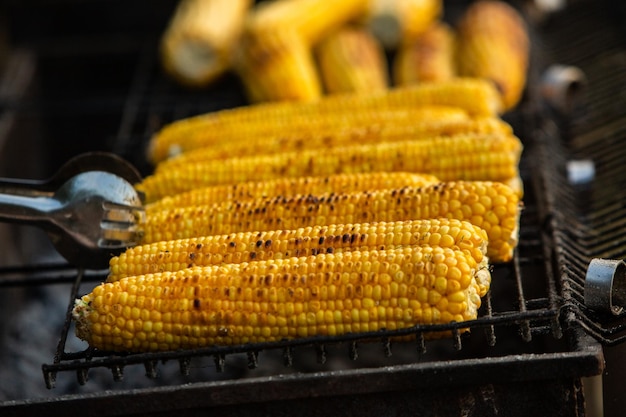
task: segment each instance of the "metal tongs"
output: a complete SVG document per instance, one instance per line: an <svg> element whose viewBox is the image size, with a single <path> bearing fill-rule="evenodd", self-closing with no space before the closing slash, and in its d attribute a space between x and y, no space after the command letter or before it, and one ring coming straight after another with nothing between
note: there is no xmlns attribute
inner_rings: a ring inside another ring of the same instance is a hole
<svg viewBox="0 0 626 417"><path fill-rule="evenodd" d="M142 207L142 197L132 186L142 178L137 170L128 162L116 155L103 152L92 152L75 157L62 166L52 178L43 181L0 178L0 221L35 225L45 229L57 251L73 265L94 269L107 267L110 257L138 243L141 238L141 225L145 219L145 213Z"/></svg>

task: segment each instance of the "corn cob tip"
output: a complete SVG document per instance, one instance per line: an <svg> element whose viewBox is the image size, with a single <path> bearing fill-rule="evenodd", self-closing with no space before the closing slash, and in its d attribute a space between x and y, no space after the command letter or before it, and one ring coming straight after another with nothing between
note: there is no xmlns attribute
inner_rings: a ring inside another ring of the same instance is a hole
<svg viewBox="0 0 626 417"><path fill-rule="evenodd" d="M72 310L72 316L76 324L75 332L78 338L82 340L89 340L91 337L91 331L90 322L88 318L91 309L88 301L86 296L75 300L74 306Z"/></svg>

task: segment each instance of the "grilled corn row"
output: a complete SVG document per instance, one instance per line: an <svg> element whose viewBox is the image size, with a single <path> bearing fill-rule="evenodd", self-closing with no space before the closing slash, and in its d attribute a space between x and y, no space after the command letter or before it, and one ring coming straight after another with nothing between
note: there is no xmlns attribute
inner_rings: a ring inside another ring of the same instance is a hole
<svg viewBox="0 0 626 417"><path fill-rule="evenodd" d="M211 132L219 137L221 130L229 126L244 126L249 123L272 125L277 123L288 128L288 121L295 116L312 120L331 114L346 116L350 114L392 109L413 109L423 106L439 105L461 108L473 116L492 116L500 111L501 99L491 82L479 79L458 78L447 82L429 83L392 89L385 91L368 94L342 94L328 95L314 102L282 102L262 103L218 111L176 121L164 127L150 141L148 155L151 162L157 163L171 156L195 147L199 147L207 144L201 137Z"/></svg>
<svg viewBox="0 0 626 417"><path fill-rule="evenodd" d="M275 101L308 101L318 99L322 94L322 88L312 52L306 43L294 31L282 30L257 30L244 32L234 60L234 66L246 91L248 99L252 102Z"/></svg>
<svg viewBox="0 0 626 417"><path fill-rule="evenodd" d="M288 230L276 230L261 232L245 232L157 242L151 244L132 247L110 260L110 273L106 281L112 282L128 276L177 270L198 266L220 265L224 263L235 263L316 255L323 253L338 253L343 251L392 249L408 246L439 246L465 251L474 258L477 264L487 268L486 248L487 244L487 236L484 230L466 221L442 218L399 222L352 224L336 224ZM479 295L483 296L486 289L482 287Z"/></svg>
<svg viewBox="0 0 626 417"><path fill-rule="evenodd" d="M443 0L367 0L368 6L365 19L366 25L388 50L395 50L404 42L410 42L416 38L441 16L443 9Z"/></svg>
<svg viewBox="0 0 626 417"><path fill-rule="evenodd" d="M413 41L403 43L398 49L392 68L393 80L395 86L409 85L424 82L437 82L448 81L456 76L455 49L455 38L453 30L443 22L437 22L431 26L423 33Z"/></svg>
<svg viewBox="0 0 626 417"><path fill-rule="evenodd" d="M467 221L485 230L488 236L488 258L494 262L505 262L511 259L517 240L520 201L517 193L505 184L494 182L457 181L441 183L419 187L410 187L338 194L304 195L293 197L277 197L261 198L242 202L232 201L211 205L169 209L147 213L147 218L144 228L144 244L167 240L252 231L264 231L278 229L293 229L317 225L399 221L447 217Z"/></svg>
<svg viewBox="0 0 626 417"><path fill-rule="evenodd" d="M212 159L219 159L281 153L293 151L324 149L341 146L372 144L387 142L428 139L439 136L452 136L460 134L490 135L494 134L513 135L512 127L501 119L493 117L467 118L456 120L451 116L450 120L400 120L395 123L386 122L364 126L360 125L344 128L334 128L318 130L314 132L296 130L270 137L253 135L248 137L241 137L200 148L190 150L176 157L171 158L162 162L156 166L156 171L173 168L173 166Z"/></svg>
<svg viewBox="0 0 626 417"><path fill-rule="evenodd" d="M252 4L251 0L184 0L179 3L173 16L161 40L161 58L164 68L169 74L182 83L192 86L205 86L211 82L231 68L231 53L243 30L245 18Z"/></svg>
<svg viewBox="0 0 626 417"><path fill-rule="evenodd" d="M207 205L232 200L242 201L261 197L276 196L288 197L300 194L320 194L333 192L338 193L356 191L362 191L409 186L416 187L439 182L438 178L431 175L401 172L370 172L372 173L339 174L322 177L308 177L278 178L273 180L246 182L227 185L200 188L175 195L166 197L146 206L146 211L152 211L178 207L188 207L196 205Z"/></svg>
<svg viewBox="0 0 626 417"><path fill-rule="evenodd" d="M478 281L488 288L491 278L487 268L479 268L472 257L461 251L433 246L380 251L357 251L199 268L187 268L179 271L135 276L99 285L90 293L76 300L72 313L76 323L76 334L94 348L106 351L158 351L276 341L288 339L408 328L420 324L434 324L465 321L475 319L481 303Z"/></svg>
<svg viewBox="0 0 626 417"><path fill-rule="evenodd" d="M292 30L304 41L307 46L311 47L347 23L362 15L365 11L367 6L362 0L338 0L331 3L321 0L276 0L269 2L262 2L258 4L248 18L247 26L255 30L271 30L275 31Z"/></svg>
<svg viewBox="0 0 626 417"><path fill-rule="evenodd" d="M276 154L203 161L177 164L169 169L160 169L143 180L136 188L145 194L147 204L169 195L175 194L206 186L268 180L285 177L324 176L338 173L379 172L403 172L426 173L437 177L444 181L461 179L506 181L519 175L518 165L522 148L521 141L512 135L460 135L394 142L389 142L280 153Z"/></svg>
<svg viewBox="0 0 626 417"><path fill-rule="evenodd" d="M458 72L463 76L481 77L492 81L501 93L505 110L511 109L517 105L523 93L526 82L530 47L529 36L523 19L513 7L501 1L492 0L486 1L482 0L472 4L460 20L457 27L459 41L457 55Z"/></svg>
<svg viewBox="0 0 626 417"><path fill-rule="evenodd" d="M320 42L315 51L320 75L327 94L356 92L354 93L363 93L386 90L389 86L388 68L385 53L378 40L362 27L345 27L335 32Z"/></svg>

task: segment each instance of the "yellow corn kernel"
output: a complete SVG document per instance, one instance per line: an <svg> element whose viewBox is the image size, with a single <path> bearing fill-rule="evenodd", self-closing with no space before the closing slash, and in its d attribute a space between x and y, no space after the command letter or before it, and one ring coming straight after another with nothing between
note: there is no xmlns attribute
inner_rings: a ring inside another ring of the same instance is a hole
<svg viewBox="0 0 626 417"><path fill-rule="evenodd" d="M338 30L321 41L316 47L315 52L322 81L325 88L325 92L330 94L352 92L359 93L386 90L389 85L387 60L383 49L376 38L371 35L367 30L361 27L350 26Z"/></svg>
<svg viewBox="0 0 626 417"><path fill-rule="evenodd" d="M423 246L380 251L358 251L216 266L188 268L179 271L135 276L99 285L90 293L77 300L73 312L78 337L85 340L94 348L115 351L173 350L215 345L254 343L353 332L408 328L415 325L445 323L455 318L466 320L476 319L481 302L475 277L479 270L474 259L463 252L447 248ZM456 279L436 275L437 267L449 259L466 266L465 286L456 288L453 293L441 284L429 291L429 299L419 303L413 302L416 292L398 292L395 296L390 287L411 287L417 281L425 283L419 287L434 288L431 283ZM126 307L138 307L150 316L156 311L160 316L161 322L127 325L128 319L119 317ZM149 300L148 306L140 307L120 300L122 293ZM371 286L381 286L384 296L377 296L368 290ZM270 298L271 290L281 294L285 301ZM390 309L394 313L382 317L378 314L380 309ZM389 275L396 270L393 281L381 278ZM334 328L327 321L340 317ZM432 308L430 318L421 312ZM160 296L154 296L156 287L162 289ZM442 301L452 296L455 302L447 303ZM123 332L129 332L128 337L117 337ZM106 301L102 295L106 293L111 295ZM489 273L483 267L481 273Z"/></svg>
<svg viewBox="0 0 626 417"><path fill-rule="evenodd" d="M185 207L196 205L207 205L232 200L242 201L261 197L276 196L288 197L300 194L319 194L333 192L339 193L343 192L372 190L388 188L399 188L405 186L420 186L439 182L439 179L431 175L400 172L374 172L370 173L339 174L322 177L308 177L278 178L273 180L249 182L200 188L179 194L166 197L146 206L147 211L161 210L166 208Z"/></svg>
<svg viewBox="0 0 626 417"><path fill-rule="evenodd" d="M219 265L225 263L239 263L258 260L280 259L295 256L306 256L355 250L388 249L409 246L440 246L464 251L475 259L478 266L487 267L486 249L487 245L487 235L483 230L466 221L442 218L409 221L354 224L339 224L321 225L289 230L273 230L262 232L243 232L167 241L161 241L150 244L132 247L110 260L110 271L107 281L112 282L128 276L177 270L197 266ZM439 272L445 277L447 268Z"/></svg>
<svg viewBox="0 0 626 417"><path fill-rule="evenodd" d="M523 93L525 87L529 62L530 44L528 32L522 17L513 7L502 1L490 0L488 1L478 1L469 6L467 10L460 20L457 27L458 36L457 63L460 75L484 78L492 81L502 95L505 110L511 109L517 105Z"/></svg>
<svg viewBox="0 0 626 417"><path fill-rule="evenodd" d="M394 50L398 48L402 42L410 42L416 38L441 16L443 9L443 0L367 0L368 8L365 19L366 25L387 49Z"/></svg>
<svg viewBox="0 0 626 417"><path fill-rule="evenodd" d="M318 99L322 94L321 85L311 50L295 32L284 30L244 31L240 44L235 53L234 66L245 88L248 98L252 102L275 101L306 101Z"/></svg>
<svg viewBox="0 0 626 417"><path fill-rule="evenodd" d="M204 147L190 150L176 157L171 158L158 164L155 170L168 169L173 165L205 160L279 153L293 151L311 150L349 145L424 139L436 136L447 136L459 134L483 134L498 133L512 135L512 129L509 124L498 118L458 118L452 113L443 115L443 120L436 117L442 114L433 108L425 112L413 111L415 119L410 120L406 119L396 121L386 120L381 123L374 123L343 128L337 127L313 131L297 129L270 137L263 135L242 136ZM427 119L419 120L422 115Z"/></svg>
<svg viewBox="0 0 626 417"><path fill-rule="evenodd" d="M487 257L494 262L504 262L510 260L518 241L519 197L514 190L502 183L483 181L456 181L424 186L348 193L329 193L315 196L308 195L286 198L281 197L256 199L243 202L229 201L219 204L169 209L147 213L143 243L151 243L159 241L220 234L281 229L294 229L316 225L397 221L446 217L469 221L484 229L489 237ZM477 207L483 212L483 216L473 214Z"/></svg>
<svg viewBox="0 0 626 417"><path fill-rule="evenodd" d="M435 137L413 140L348 146L236 158L179 163L172 167L159 169L135 187L146 195L147 204L163 197L206 186L268 180L284 177L324 176L339 173L376 172L413 172L433 175L444 181L451 180L485 180L504 181L519 176L519 161L522 149L521 141L514 136L501 134L461 134L447 137Z"/></svg>
<svg viewBox="0 0 626 417"><path fill-rule="evenodd" d="M501 99L493 84L485 80L470 78L457 78L447 82L425 83L366 94L338 94L325 96L313 102L283 102L261 103L204 114L180 120L167 125L153 136L150 142L148 152L149 159L155 164L169 157L191 149L212 144L205 138L215 134L214 138L218 138L222 130L242 127L251 123L257 124L289 126L289 120L293 118L297 120L313 120L330 115L348 117L352 114L375 113L382 110L398 109L411 110L424 106L444 106L461 108L473 116L493 116L501 110Z"/></svg>
<svg viewBox="0 0 626 417"><path fill-rule="evenodd" d="M231 61L230 57L233 49L238 41L244 26L245 17L253 2L249 0L184 0L179 3L171 20L161 40L161 58L164 68L169 74L182 83L192 86L206 86L231 68Z"/></svg>
<svg viewBox="0 0 626 417"><path fill-rule="evenodd" d="M455 42L453 30L446 23L438 22L429 27L426 31L413 41L403 43L398 50L392 68L394 85L407 85L425 82L439 82L449 80L456 76L455 51Z"/></svg>

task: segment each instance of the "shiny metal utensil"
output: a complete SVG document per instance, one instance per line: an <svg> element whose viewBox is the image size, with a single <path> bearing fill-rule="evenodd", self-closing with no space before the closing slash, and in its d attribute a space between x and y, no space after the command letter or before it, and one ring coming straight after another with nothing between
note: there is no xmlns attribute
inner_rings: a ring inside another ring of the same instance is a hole
<svg viewBox="0 0 626 417"><path fill-rule="evenodd" d="M120 157L106 153L89 153L75 158L67 163L51 178L45 181L34 181L14 179L0 179L0 221L35 225L45 229L57 251L74 265L89 268L103 268L107 266L110 257L139 242L141 238L141 225L145 219L141 198L132 185L141 178L134 168Z"/></svg>

